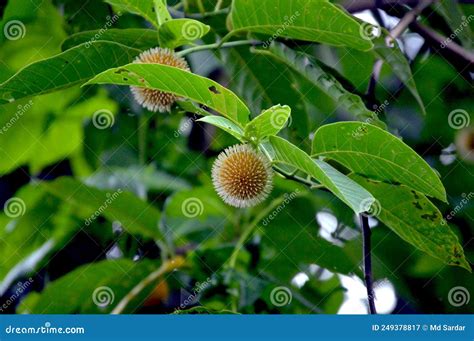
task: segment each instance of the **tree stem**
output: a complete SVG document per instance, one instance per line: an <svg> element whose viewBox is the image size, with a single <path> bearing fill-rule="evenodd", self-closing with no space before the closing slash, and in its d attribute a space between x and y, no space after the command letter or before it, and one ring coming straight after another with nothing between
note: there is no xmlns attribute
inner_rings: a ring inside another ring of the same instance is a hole
<svg viewBox="0 0 474 341"><path fill-rule="evenodd" d="M376 314L376 310L374 300L373 282L372 273L371 248L371 232L368 221L368 216L364 214L359 214L363 235L363 253L364 271L364 275L367 291L368 301L370 314Z"/></svg>
<svg viewBox="0 0 474 341"><path fill-rule="evenodd" d="M218 43L211 44L205 45L201 45L189 48L182 51L178 52L178 56L182 57L190 53L207 50L221 48L225 48L246 45L256 45L261 44L261 42L253 40L241 40L239 41L235 41L222 44Z"/></svg>

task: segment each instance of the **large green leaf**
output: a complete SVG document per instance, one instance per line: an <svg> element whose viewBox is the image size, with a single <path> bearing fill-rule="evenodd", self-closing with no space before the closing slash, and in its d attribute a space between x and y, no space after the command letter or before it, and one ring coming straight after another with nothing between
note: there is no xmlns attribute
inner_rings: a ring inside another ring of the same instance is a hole
<svg viewBox="0 0 474 341"><path fill-rule="evenodd" d="M84 43L91 43L97 40L105 41L109 41L117 43L138 49L143 50L159 46L158 32L156 30L131 28L129 29L109 29L105 31L101 30L84 31L71 35L63 42L61 47L63 51Z"/></svg>
<svg viewBox="0 0 474 341"><path fill-rule="evenodd" d="M314 42L318 42L338 46L347 46L362 50L370 50L373 46L370 40L364 39L360 33L361 27L357 21L338 7L325 0L233 0L230 16L234 33L243 31L261 33L276 36Z"/></svg>
<svg viewBox="0 0 474 341"><path fill-rule="evenodd" d="M109 313L132 289L150 273L157 268L156 264L147 260L136 263L130 260L124 259L120 260L108 260L82 266L53 282L48 285L40 294L34 293L27 297L20 307L20 312L38 314L63 314L86 313L92 314ZM131 312L138 308L152 291L153 286L149 285L137 298L130 306ZM150 283L156 285L157 281Z"/></svg>
<svg viewBox="0 0 474 341"><path fill-rule="evenodd" d="M314 58L306 54L300 52L296 52L282 44L277 43L273 43L269 49L261 50L256 50L257 53L264 54L276 59L280 62L285 64L306 79L312 84L320 89L330 97L345 110L359 120L370 121L380 126L385 127L384 123L379 120L375 113L367 109L363 101L359 96L348 91L342 85L333 75L323 69Z"/></svg>
<svg viewBox="0 0 474 341"><path fill-rule="evenodd" d="M108 68L129 63L141 51L117 43L97 41L91 44L83 44L57 55L31 64L25 67L9 79L0 85L0 103L5 103L14 101L24 97L42 94L61 89L83 82L87 80Z"/></svg>
<svg viewBox="0 0 474 341"><path fill-rule="evenodd" d="M96 76L86 84L114 84L134 86L138 86L165 91L180 96L185 97L211 108L237 123L244 124L248 121L250 113L245 104L232 92L216 82L204 77L174 67L158 64L129 64L124 66L108 70Z"/></svg>
<svg viewBox="0 0 474 341"><path fill-rule="evenodd" d="M357 122L340 122L323 126L316 131L313 141L312 156L324 156L337 161L354 172L372 178L384 181L390 181L394 183L401 183L418 191L446 202L446 193L443 185L434 170L412 149L398 138L387 132L374 126Z"/></svg>
<svg viewBox="0 0 474 341"><path fill-rule="evenodd" d="M463 249L455 235L446 223L438 209L422 194L402 185L396 185L375 181L356 175L352 175L351 178L371 192L377 200L375 214L381 221L395 232L403 239L419 249L448 264L460 266L470 271L472 270L464 255Z"/></svg>
<svg viewBox="0 0 474 341"><path fill-rule="evenodd" d="M166 22L160 26L159 30L160 46L169 48L171 49L194 42L196 40L201 38L209 32L210 26L204 24L196 20L184 18L186 19L177 19Z"/></svg>
<svg viewBox="0 0 474 341"><path fill-rule="evenodd" d="M51 182L43 182L39 184L47 191L68 203L84 210L91 221L101 214L110 221L119 221L125 230L132 234L137 234L147 238L154 239L163 240L163 236L159 228L159 223L161 215L157 209L128 192L120 190L111 193L93 188L79 182L70 178L64 177Z"/></svg>
<svg viewBox="0 0 474 341"><path fill-rule="evenodd" d="M407 59L403 54L396 42L394 42L392 46L387 46L386 40L389 34L386 30L382 30L383 34L374 40L374 53L378 58L382 59L389 68L405 85L417 102L423 114L426 113L423 102L419 94Z"/></svg>
<svg viewBox="0 0 474 341"><path fill-rule="evenodd" d="M275 136L271 136L270 141L273 151L269 152L273 162L291 166L307 174L317 180L351 208L356 213L361 213L369 210L374 200L373 196L366 190L343 174L338 171L328 164L320 160L314 160L306 153L294 145L284 139Z"/></svg>
<svg viewBox="0 0 474 341"><path fill-rule="evenodd" d="M249 138L254 138L258 140L265 137L275 135L287 124L291 114L291 108L286 105L282 106L280 105L276 105L264 111L245 126L245 135Z"/></svg>
<svg viewBox="0 0 474 341"><path fill-rule="evenodd" d="M158 20L157 13L155 13L154 0L103 0L106 2L114 6L118 9L124 11L139 15L143 17L151 23L158 28L159 26ZM156 0L160 2L162 0Z"/></svg>

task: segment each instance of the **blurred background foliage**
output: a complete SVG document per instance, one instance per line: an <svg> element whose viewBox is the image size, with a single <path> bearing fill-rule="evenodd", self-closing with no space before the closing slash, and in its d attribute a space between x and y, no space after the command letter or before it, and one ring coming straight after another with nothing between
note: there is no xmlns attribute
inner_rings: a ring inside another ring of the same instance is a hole
<svg viewBox="0 0 474 341"><path fill-rule="evenodd" d="M137 105L126 87L74 87L0 106L0 126L4 126L18 110L26 110L16 124L0 136L0 204L15 196L24 200L26 212L15 219L0 213L0 305L8 303L2 312L63 313L108 313L115 307L95 305L90 296L97 287L106 286L114 291L115 303L163 262L161 248L149 226L156 218L173 254L187 258L186 264L153 280L123 311L133 313L168 313L203 305L208 312L229 311L244 313L362 313L367 311L359 267L361 260L361 239L356 216L330 193L312 191L293 182L276 178L274 191L264 205L242 211L225 205L214 192L209 174L214 159L223 148L238 142L228 134L194 120L193 115L177 109L171 114L150 114ZM472 126L459 131L448 126L448 113L461 108L471 115L474 108L471 68L461 70L416 33L408 31L399 42L409 62L418 92L425 106L425 116L410 92L384 63L376 95L377 104L388 102L382 120L439 172L448 194L449 205L435 201L446 217L474 188L474 134ZM236 92L249 106L253 114L281 102L293 108L291 123L282 134L301 148L309 148L309 135L322 124L351 119L350 114L314 85L286 65L247 46L189 54L192 71L215 80ZM387 313L472 313L473 302L457 308L448 302L448 294L452 287L463 286L474 294L472 275L462 268L447 266L407 244L384 225L372 219L375 286L379 311ZM100 29L114 13L114 7L103 1L45 0L9 0L0 7L0 28L13 19L22 21L27 29L24 38L10 41L0 34L0 81L5 81L23 66L60 53L63 40L77 32ZM314 56L364 99L375 58L367 53L350 49L278 39L293 48ZM190 13L212 27L204 42L211 43L227 32L226 13L201 17L199 13L212 12L217 2L209 0L187 0L170 13ZM449 222L458 237L471 264L474 260L473 235L474 202L470 200ZM228 261L247 226L259 223L297 189L297 194L269 224L259 226L232 263ZM421 20L446 37L452 33L450 22L433 7L424 12ZM119 189L125 191L100 217L86 226L84 222L101 204L91 194L106 197ZM137 15L123 13L113 28L150 28L150 24ZM114 125L109 129L97 129L90 120L99 109L114 113ZM272 290L280 285L291 289L292 303L279 307L270 300ZM403 13L404 5L378 11L389 29ZM200 214L190 218L182 208L188 198L200 198ZM473 5L459 4L466 18L474 13ZM455 40L469 50L469 35ZM126 230L116 222L118 218L131 222ZM148 128L144 142L140 137L142 123ZM18 296L18 290L31 278L31 284ZM68 175L69 179L43 183ZM221 7L227 8L231 1L225 0ZM177 6L179 1L169 1L169 6Z"/></svg>

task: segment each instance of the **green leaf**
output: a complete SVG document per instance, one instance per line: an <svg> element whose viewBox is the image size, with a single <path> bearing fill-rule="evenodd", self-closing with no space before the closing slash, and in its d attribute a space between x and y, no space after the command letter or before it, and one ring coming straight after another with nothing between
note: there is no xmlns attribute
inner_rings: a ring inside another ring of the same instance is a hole
<svg viewBox="0 0 474 341"><path fill-rule="evenodd" d="M71 216L71 209L67 204L63 204L57 199L49 195L35 185L29 185L24 187L5 205L5 209L0 213L0 297L7 288L19 277L31 272L43 263L47 256L64 246L64 243L70 240L73 234L81 228L81 224L74 220Z"/></svg>
<svg viewBox="0 0 474 341"><path fill-rule="evenodd" d="M68 274L48 284L42 293L32 299L28 296L22 304L19 310L24 313L41 314L65 314L86 313L91 314L108 313L139 283L150 273L156 269L157 265L148 260L142 261L136 263L130 260L124 259L120 260L107 260L81 266ZM135 311L152 291L153 286L149 285L132 304ZM157 284L156 280L153 284Z"/></svg>
<svg viewBox="0 0 474 341"><path fill-rule="evenodd" d="M417 102L423 114L426 114L425 108L422 100L419 94L408 62L396 42L391 46L387 46L386 42L387 36L390 34L384 29L382 29L383 34L374 40L374 53L378 58L382 59L389 68L393 74L395 74L405 85Z"/></svg>
<svg viewBox="0 0 474 341"><path fill-rule="evenodd" d="M279 206L280 210L273 210L273 219L266 219L263 229L264 233L262 240L262 258L259 264L259 271L268 273L280 280L290 283L291 279L300 272L306 272L309 265L314 264L338 273L349 274L358 272L358 265L345 253L343 249L318 236L318 230L312 203L307 198L295 198L284 205Z"/></svg>
<svg viewBox="0 0 474 341"><path fill-rule="evenodd" d="M451 29L456 36L462 43L465 48L470 50L472 45L472 40L473 34L469 23L471 19L468 19L462 10L457 1L445 0L441 0L433 4L435 11L442 15Z"/></svg>
<svg viewBox="0 0 474 341"><path fill-rule="evenodd" d="M244 103L232 92L216 82L204 77L174 67L158 64L129 64L124 66L108 70L98 75L85 84L114 84L134 86L138 86L165 91L183 97L188 98L215 110L234 122L244 124L248 122L250 112Z"/></svg>
<svg viewBox="0 0 474 341"><path fill-rule="evenodd" d="M51 182L43 182L39 184L47 191L68 203L87 211L88 219L85 223L86 225L101 215L112 222L119 221L125 230L132 234L137 234L147 238L161 240L165 239L164 238L159 228L159 223L161 215L157 209L128 192L125 192L120 189L112 193L103 191L93 188L67 177L63 177ZM136 212L140 212L137 216Z"/></svg>
<svg viewBox="0 0 474 341"><path fill-rule="evenodd" d="M61 47L63 51L67 50L81 44L86 43L90 44L97 40L114 42L141 50L144 50L155 47L159 45L158 31L149 29L141 29L132 28L128 29L109 29L105 31L101 30L84 31L71 35L63 42Z"/></svg>
<svg viewBox="0 0 474 341"><path fill-rule="evenodd" d="M338 162L354 172L374 179L396 183L401 183L418 191L446 202L446 193L443 185L434 170L412 149L398 138L391 134L381 129L371 125L355 122L340 122L320 127L316 132L313 141L312 156L325 156Z"/></svg>
<svg viewBox="0 0 474 341"><path fill-rule="evenodd" d="M370 121L379 126L385 127L384 123L380 121L375 113L367 109L364 103L360 97L346 90L338 80L331 74L323 69L314 58L306 54L300 52L296 52L282 44L272 43L269 49L263 50L256 50L256 53L264 54L272 57L280 62L285 64L307 80L312 84L320 89L335 101L339 105L359 120Z"/></svg>
<svg viewBox="0 0 474 341"><path fill-rule="evenodd" d="M160 27L167 22L172 21L172 18L167 8L167 0L153 0L154 4L154 9L156 13L157 17L158 23Z"/></svg>
<svg viewBox="0 0 474 341"><path fill-rule="evenodd" d="M270 155L274 163L280 163L291 166L307 174L317 180L351 208L356 213L360 213L368 211L373 201L375 200L369 192L343 174L338 171L328 164L320 160L314 160L306 153L294 145L284 139L271 135L270 140L274 155Z"/></svg>
<svg viewBox="0 0 474 341"><path fill-rule="evenodd" d="M105 70L111 67L126 64L133 60L135 56L139 54L140 50L128 47L117 43L98 41L89 45L83 44L57 55L31 64L25 67L9 79L0 85L0 103L5 103L14 101L24 97L42 94L66 88L85 81Z"/></svg>
<svg viewBox="0 0 474 341"><path fill-rule="evenodd" d="M103 0L113 6L122 11L128 12L139 15L146 19L156 27L158 28L160 25L157 18L157 14L155 12L154 1L148 0ZM160 2L162 0L157 0Z"/></svg>
<svg viewBox="0 0 474 341"><path fill-rule="evenodd" d="M233 32L252 32L307 41L323 43L336 46L347 46L362 50L370 50L373 46L370 40L365 39L360 35L361 27L355 19L338 7L325 0L234 0L232 6L230 15Z"/></svg>
<svg viewBox="0 0 474 341"><path fill-rule="evenodd" d="M225 131L230 134L236 138L240 141L244 141L244 132L240 126L231 121L224 117L211 115L210 116L206 116L196 121L207 123L215 126Z"/></svg>
<svg viewBox="0 0 474 341"><path fill-rule="evenodd" d="M176 20L169 21L160 26L159 30L160 46L172 49L194 42L194 41L203 37L209 32L210 26L204 24L196 20L190 19L174 19Z"/></svg>
<svg viewBox="0 0 474 341"><path fill-rule="evenodd" d="M249 138L253 138L257 140L257 141L265 137L275 135L282 129L285 127L291 114L291 108L286 105L282 106L280 105L276 105L264 111L245 126L245 136Z"/></svg>
<svg viewBox="0 0 474 341"><path fill-rule="evenodd" d="M417 248L427 253L432 256L441 260L447 264L460 266L471 272L471 268L464 255L463 249L455 235L446 223L438 209L422 194L402 185L394 185L375 181L356 175L352 175L351 178L371 192L377 200L375 213L378 219L379 219L403 239Z"/></svg>

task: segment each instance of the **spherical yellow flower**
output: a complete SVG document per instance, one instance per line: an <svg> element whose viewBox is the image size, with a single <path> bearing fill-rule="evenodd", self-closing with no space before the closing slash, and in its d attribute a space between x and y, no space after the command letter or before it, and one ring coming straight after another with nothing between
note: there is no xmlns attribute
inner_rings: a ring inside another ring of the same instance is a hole
<svg viewBox="0 0 474 341"><path fill-rule="evenodd" d="M212 176L214 187L221 198L228 204L235 207L249 207L254 206L265 200L271 192L272 184L273 172L271 164L267 157L249 145L238 145L227 148L219 155L214 164L212 170Z"/></svg>
<svg viewBox="0 0 474 341"><path fill-rule="evenodd" d="M145 108L153 112L171 112L171 107L179 97L173 94L165 92L159 90L149 89L141 87L131 86L131 90L136 101ZM134 63L144 63L169 65L175 67L188 71L190 71L189 66L185 59L176 55L172 50L160 48L153 48L143 52L134 61Z"/></svg>

